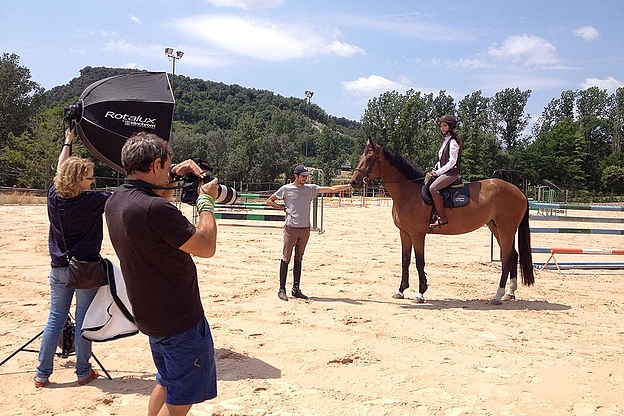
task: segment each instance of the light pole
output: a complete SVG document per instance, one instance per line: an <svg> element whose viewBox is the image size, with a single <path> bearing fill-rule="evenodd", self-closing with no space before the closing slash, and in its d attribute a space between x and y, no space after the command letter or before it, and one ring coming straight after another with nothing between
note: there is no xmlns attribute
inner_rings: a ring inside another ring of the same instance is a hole
<svg viewBox="0 0 624 416"><path fill-rule="evenodd" d="M305 94L307 98L308 105L307 108L307 114L309 120L310 118L310 108L311 98L313 97L314 93L314 92L310 90L306 90ZM309 134L306 138L305 155L306 159L308 155L308 140Z"/></svg>
<svg viewBox="0 0 624 416"><path fill-rule="evenodd" d="M167 56L168 60L172 61L172 83L171 81L172 93L175 99L174 89L175 67L176 60L177 60L181 59L184 54L184 52L179 50L174 53L174 49L169 47L168 47L166 48L165 49L165 55Z"/></svg>

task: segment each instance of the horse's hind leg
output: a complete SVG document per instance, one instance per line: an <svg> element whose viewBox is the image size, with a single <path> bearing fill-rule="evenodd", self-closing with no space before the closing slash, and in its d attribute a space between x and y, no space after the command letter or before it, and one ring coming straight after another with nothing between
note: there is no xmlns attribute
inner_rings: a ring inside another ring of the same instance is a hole
<svg viewBox="0 0 624 416"><path fill-rule="evenodd" d="M505 289L508 277L510 277L510 292L515 298L515 291L517 288L517 270L518 254L514 247L515 243L515 232L506 232L499 227L494 221L489 221L487 225L497 241L500 247L501 263L501 277L499 282L499 286L495 295L489 303L496 305L501 305L503 296L505 295Z"/></svg>
<svg viewBox="0 0 624 416"><path fill-rule="evenodd" d="M512 247L512 255L510 259L509 282L509 290L504 294L503 300L515 300L515 291L517 290L518 286L517 280L518 276L518 270L517 266L518 262L518 252Z"/></svg>
<svg viewBox="0 0 624 416"><path fill-rule="evenodd" d="M419 280L419 289L415 300L419 303L424 303L424 293L428 290L427 277L424 268L425 264L424 255L416 254L416 267L418 272Z"/></svg>

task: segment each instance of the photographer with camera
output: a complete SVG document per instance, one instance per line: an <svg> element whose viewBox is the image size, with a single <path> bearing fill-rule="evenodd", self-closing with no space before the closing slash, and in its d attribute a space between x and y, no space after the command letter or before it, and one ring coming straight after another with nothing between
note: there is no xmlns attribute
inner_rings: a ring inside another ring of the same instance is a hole
<svg viewBox="0 0 624 416"><path fill-rule="evenodd" d="M149 336L152 357L157 369L156 382L148 404L148 415L186 415L193 405L217 396L217 381L213 342L208 322L205 317L199 291L197 271L192 255L206 258L214 256L216 250L217 230L214 214L214 199L218 192L217 178L199 186L196 206L199 217L197 228L168 200L174 192L169 186L171 178L193 172L200 179L204 175L199 166L191 160L177 164L171 169L172 150L169 143L154 134L139 132L128 139L122 148L121 159L127 178L106 204L105 211L111 242L117 254L138 330Z"/></svg>
<svg viewBox="0 0 624 416"><path fill-rule="evenodd" d="M90 160L71 156L71 151L74 133L72 128L67 128L57 163L57 172L47 194L47 208L50 225L48 243L51 260L50 283L50 304L48 320L44 330L38 358L39 362L34 379L34 385L39 388L46 386L53 371L54 358L60 338L66 323L74 294L76 295L75 328L81 328L87 310L99 288L75 289L66 287L69 275L69 258L74 257L81 260L94 260L99 257L103 238L103 221L104 205L111 194L104 192L86 192L94 182L94 163ZM75 340L76 364L75 369L79 385L85 385L99 376L97 371L93 369L89 361L92 355L92 342L76 335Z"/></svg>
<svg viewBox="0 0 624 416"><path fill-rule="evenodd" d="M286 284L288 267L294 247L293 285L291 293L293 297L306 300L309 298L300 290L300 285L302 266L302 260L310 234L310 203L318 193L335 193L347 190L352 186L350 184L327 187L307 183L310 172L302 165L297 165L294 170L294 182L282 186L272 195L267 199L266 204L274 208L282 210L286 213L286 217L283 236L284 241L282 258L280 262L279 275L279 285L278 296L280 300L289 301L286 292ZM277 200L283 200L285 207L276 203Z"/></svg>

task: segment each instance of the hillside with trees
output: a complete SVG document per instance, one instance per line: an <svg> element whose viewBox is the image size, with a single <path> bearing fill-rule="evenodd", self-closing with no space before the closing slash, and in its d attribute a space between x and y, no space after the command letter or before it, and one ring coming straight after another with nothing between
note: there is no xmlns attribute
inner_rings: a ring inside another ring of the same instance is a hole
<svg viewBox="0 0 624 416"><path fill-rule="evenodd" d="M435 94L412 90L402 93L390 91L371 98L359 122L329 115L320 107L303 99L283 96L267 91L176 75L172 81L176 102L171 140L177 159L200 158L207 162L216 176L226 183L251 184L259 189L282 183L295 165L301 163L323 169L326 184L337 169L347 161L354 166L367 138L391 147L424 168L434 165L440 140L437 119L446 113L456 115L459 121L458 132L463 141L462 172L464 178L471 181L490 177L499 170L519 171L534 186L547 181L569 191L571 198L578 200L609 198L624 194L624 158L622 154L622 137L624 133L624 87L611 94L596 87L574 91L565 91L551 101L529 129L531 115L524 111L532 91L512 87L504 89L489 97L477 90L457 102L443 90ZM87 67L66 84L44 91L30 76L30 71L19 64L19 55L4 53L0 61L0 186L44 187L50 182L63 133L63 108L76 102L85 87L104 78L136 71L131 69ZM118 174L99 162L95 171L98 177L120 179ZM75 154L89 156L84 147L75 146Z"/></svg>

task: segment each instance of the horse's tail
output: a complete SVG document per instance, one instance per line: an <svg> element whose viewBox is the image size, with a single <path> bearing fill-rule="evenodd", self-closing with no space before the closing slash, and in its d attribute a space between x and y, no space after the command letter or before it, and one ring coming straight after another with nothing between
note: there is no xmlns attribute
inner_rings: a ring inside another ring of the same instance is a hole
<svg viewBox="0 0 624 416"><path fill-rule="evenodd" d="M527 200L527 207L523 218L518 228L518 243L520 267L523 283L528 286L533 285L535 281L532 257L531 240L529 224L529 205Z"/></svg>

